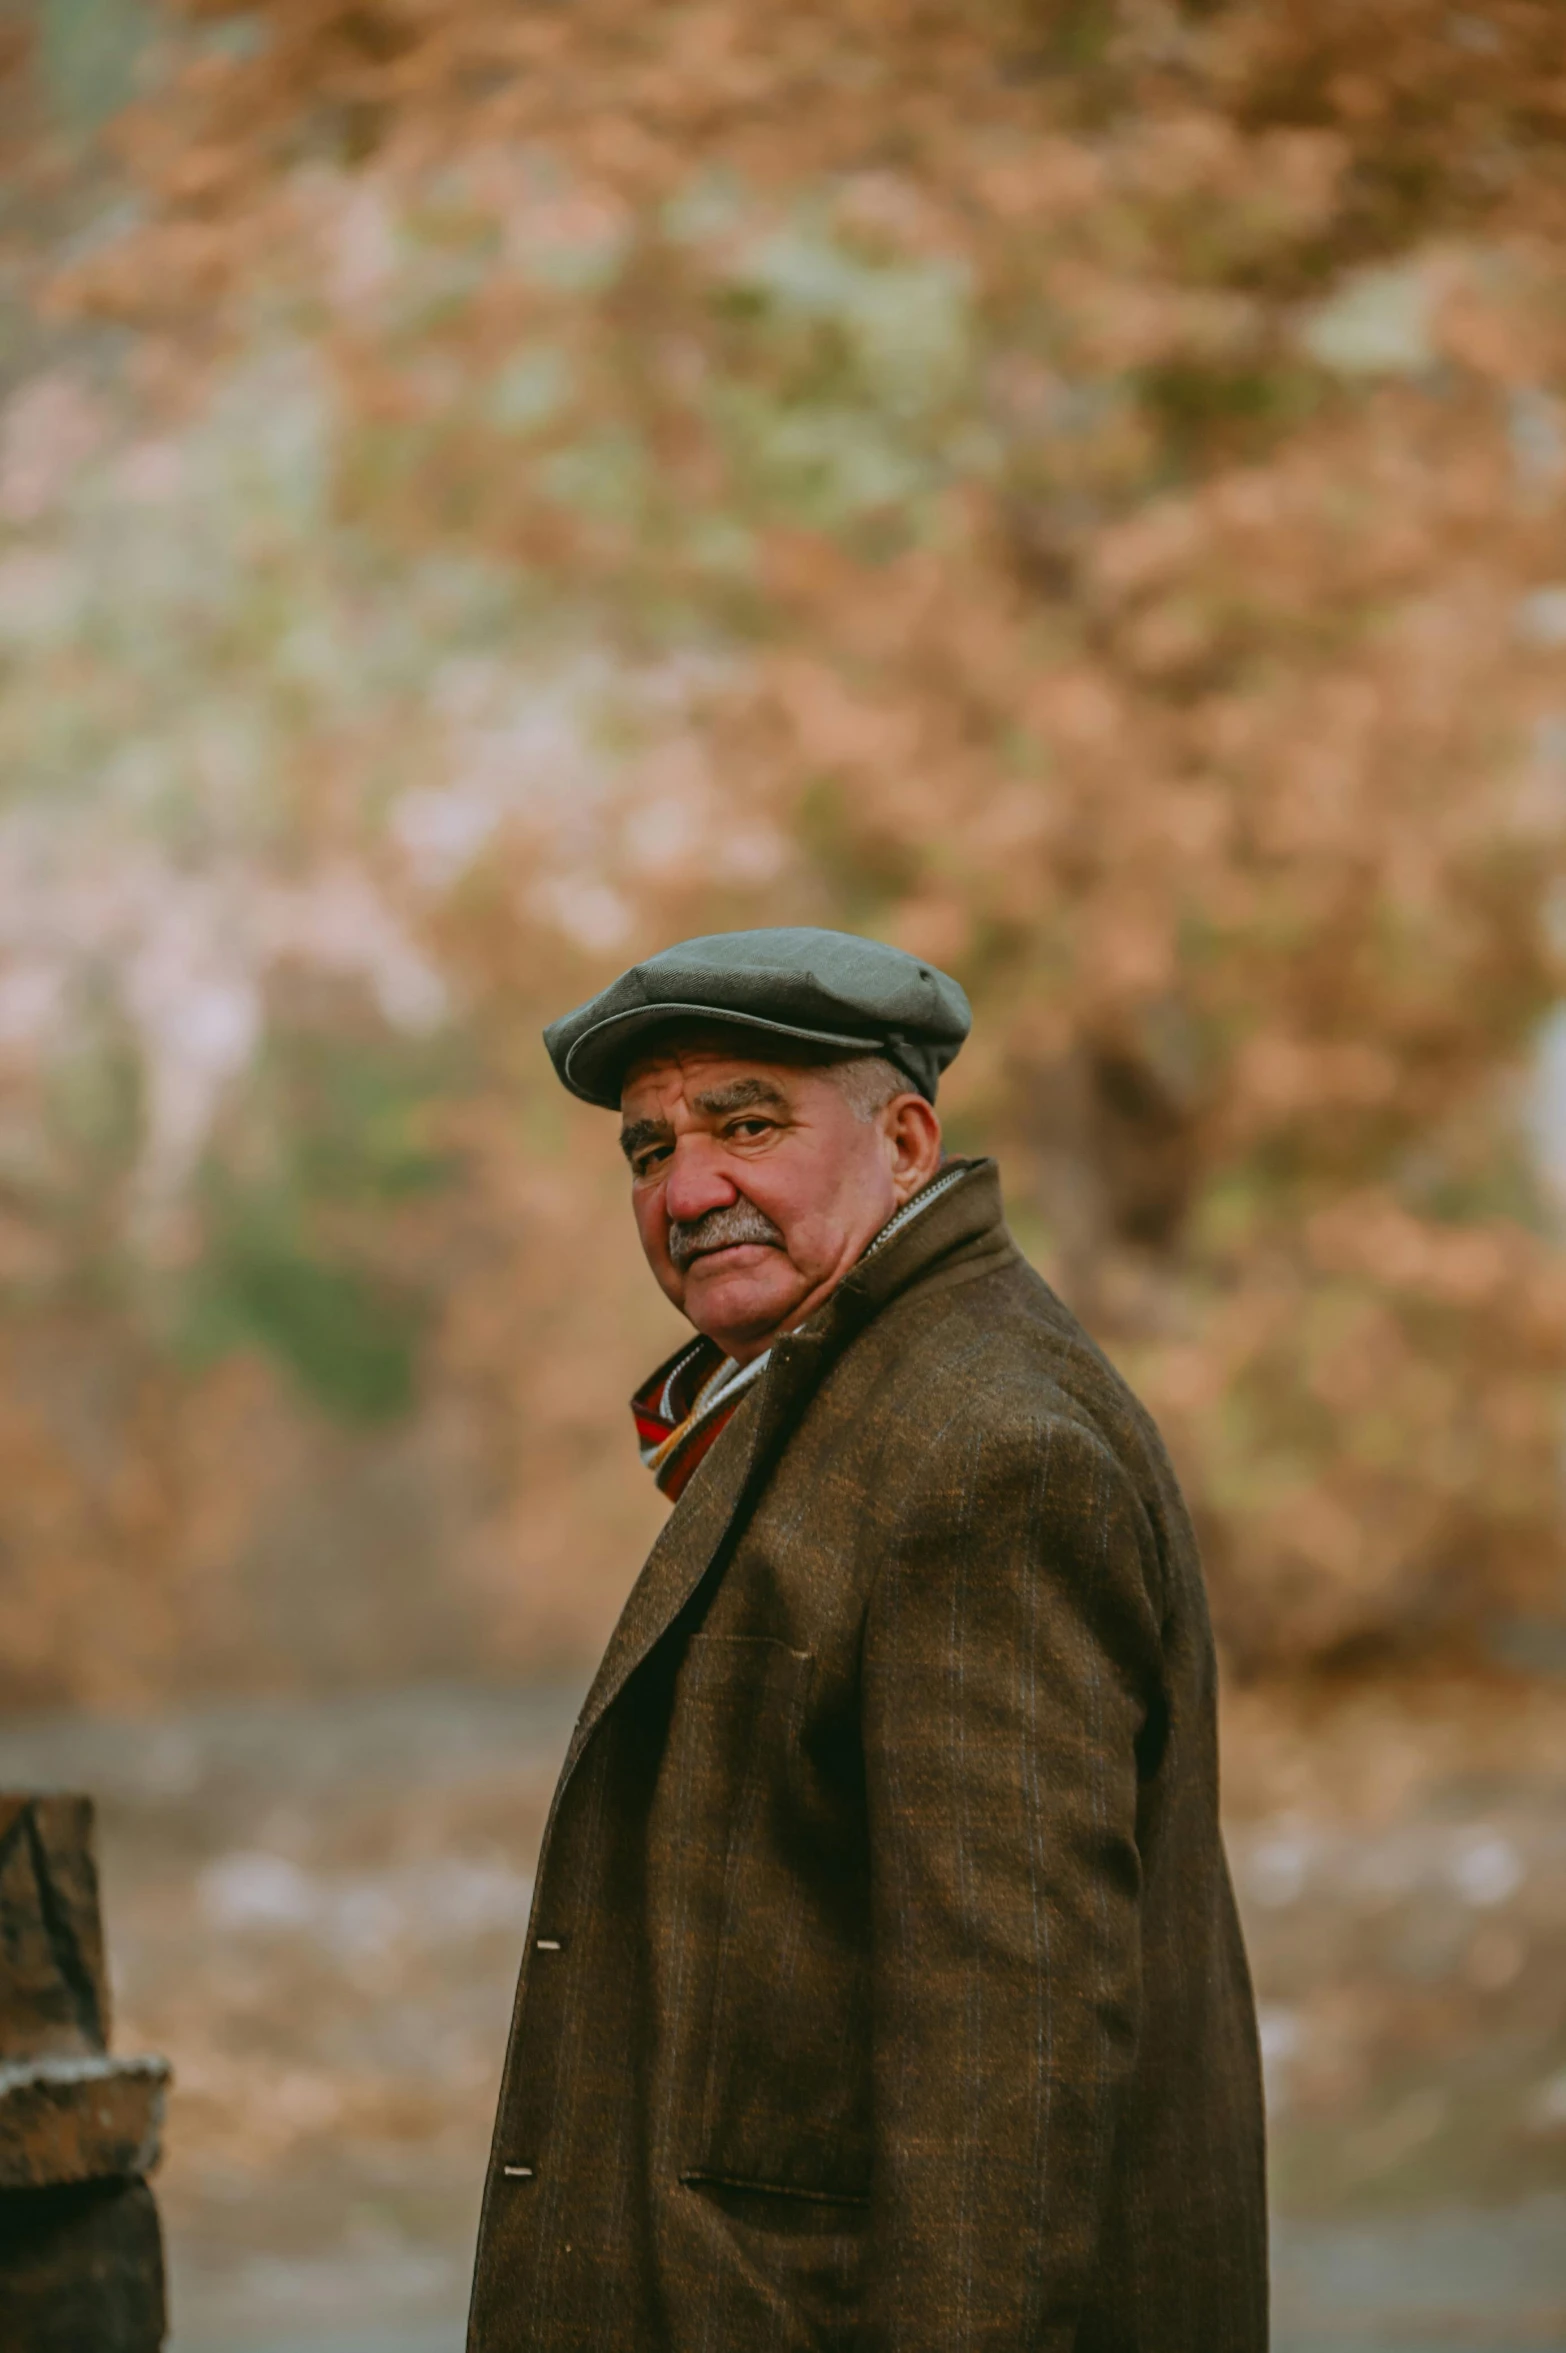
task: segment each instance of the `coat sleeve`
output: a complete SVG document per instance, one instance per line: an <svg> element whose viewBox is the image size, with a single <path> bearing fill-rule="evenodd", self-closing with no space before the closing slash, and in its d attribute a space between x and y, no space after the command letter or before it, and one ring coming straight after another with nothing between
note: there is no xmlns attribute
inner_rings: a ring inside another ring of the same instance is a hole
<svg viewBox="0 0 1566 2353"><path fill-rule="evenodd" d="M888 1539L865 1622L862 1700L871 1862L874 2080L870 2340L878 2353L1065 2353L1076 2344L1114 2152L1120 2092L1135 2056L1140 2014L1140 1865L1137 1840L1137 1742L1159 1684L1152 1529L1123 1472L1095 1435L1072 1421L1043 1418L969 1425L933 1436Z"/></svg>

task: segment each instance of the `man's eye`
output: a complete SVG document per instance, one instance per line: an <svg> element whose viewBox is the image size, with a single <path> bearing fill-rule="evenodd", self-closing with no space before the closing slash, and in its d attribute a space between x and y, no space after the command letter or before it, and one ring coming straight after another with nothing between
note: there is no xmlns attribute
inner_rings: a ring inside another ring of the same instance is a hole
<svg viewBox="0 0 1566 2353"><path fill-rule="evenodd" d="M656 1146L635 1154L631 1162L633 1175L639 1179L649 1174L661 1160L668 1156L668 1147Z"/></svg>
<svg viewBox="0 0 1566 2353"><path fill-rule="evenodd" d="M732 1122L727 1132L730 1137L748 1138L768 1132L773 1123L763 1117L750 1117Z"/></svg>

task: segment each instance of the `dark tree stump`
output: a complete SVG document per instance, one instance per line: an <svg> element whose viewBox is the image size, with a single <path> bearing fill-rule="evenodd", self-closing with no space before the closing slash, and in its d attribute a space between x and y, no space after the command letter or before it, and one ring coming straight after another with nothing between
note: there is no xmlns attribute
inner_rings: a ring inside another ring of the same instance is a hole
<svg viewBox="0 0 1566 2353"><path fill-rule="evenodd" d="M109 2043L109 2009L89 1798L70 1795L0 1796L0 2060L34 2054L103 2053Z"/></svg>
<svg viewBox="0 0 1566 2353"><path fill-rule="evenodd" d="M11 2353L158 2353L165 2334L163 2259L159 2219L152 2193L142 2180L110 2180L0 2195L0 2343Z"/></svg>
<svg viewBox="0 0 1566 2353"><path fill-rule="evenodd" d="M108 2054L109 2004L88 1798L50 1795L0 1796L0 2346L4 2353L157 2353L165 2334L163 2257L157 2209L144 2178L157 2161L168 2064L152 2057L117 2060Z"/></svg>

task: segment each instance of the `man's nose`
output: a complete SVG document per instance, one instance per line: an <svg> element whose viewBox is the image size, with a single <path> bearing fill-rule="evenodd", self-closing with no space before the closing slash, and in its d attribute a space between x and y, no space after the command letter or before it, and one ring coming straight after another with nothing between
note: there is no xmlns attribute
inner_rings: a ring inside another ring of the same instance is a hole
<svg viewBox="0 0 1566 2353"><path fill-rule="evenodd" d="M671 1156L665 1187L665 1206L670 1219L686 1225L714 1210L732 1206L739 1196L737 1187L723 1169L711 1139L700 1135L689 1135L678 1139Z"/></svg>

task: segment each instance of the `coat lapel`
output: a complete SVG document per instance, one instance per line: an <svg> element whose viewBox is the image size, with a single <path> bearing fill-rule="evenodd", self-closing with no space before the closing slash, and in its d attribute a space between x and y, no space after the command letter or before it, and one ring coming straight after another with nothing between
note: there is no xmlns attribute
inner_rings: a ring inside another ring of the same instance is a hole
<svg viewBox="0 0 1566 2353"><path fill-rule="evenodd" d="M625 1604L586 1699L566 1759L569 1771L594 1727L629 1678L686 1605L713 1564L748 1495L772 1459L779 1440L820 1377L831 1346L828 1332L794 1334L778 1343L759 1386L741 1404L730 1423L677 1502Z"/></svg>
<svg viewBox="0 0 1566 2353"><path fill-rule="evenodd" d="M678 1617L716 1561L795 1419L835 1358L877 1309L934 1261L1001 1228L995 1164L983 1160L972 1165L963 1180L847 1278L811 1325L778 1341L758 1387L746 1398L676 1504L623 1608L584 1705L565 1760L562 1782L568 1777L594 1728L630 1677Z"/></svg>

